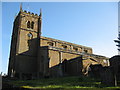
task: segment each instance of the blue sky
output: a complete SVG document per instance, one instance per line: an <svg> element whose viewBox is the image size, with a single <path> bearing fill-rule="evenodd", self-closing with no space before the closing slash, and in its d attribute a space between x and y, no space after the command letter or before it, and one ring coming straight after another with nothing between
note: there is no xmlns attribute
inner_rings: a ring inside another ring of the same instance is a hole
<svg viewBox="0 0 120 90"><path fill-rule="evenodd" d="M58 3L48 2L44 3L40 2L33 3L28 3L22 2L23 10L25 10L39 14L40 12L40 8L42 8L42 21L42 36L50 37L53 38L78 44L90 47L94 48L93 49L93 53L96 54L111 57L117 54L117 49L116 45L113 40L117 39L118 27L118 3L116 2L79 2L75 3L71 2L64 2ZM19 12L19 8L20 4L19 2L6 2L2 3L2 72L7 73L8 64L9 56L10 49L11 37L13 26L14 16Z"/></svg>

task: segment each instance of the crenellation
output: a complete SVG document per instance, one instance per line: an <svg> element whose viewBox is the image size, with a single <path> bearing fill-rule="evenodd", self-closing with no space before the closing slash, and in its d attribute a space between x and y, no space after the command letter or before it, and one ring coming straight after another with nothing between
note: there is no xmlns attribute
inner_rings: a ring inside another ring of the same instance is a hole
<svg viewBox="0 0 120 90"><path fill-rule="evenodd" d="M25 10L21 13L27 16L31 16L35 18L39 18L38 14L34 14L33 12L29 12L28 10L28 12Z"/></svg>
<svg viewBox="0 0 120 90"><path fill-rule="evenodd" d="M51 38L41 36L41 39L52 41L56 41L56 42L68 45L71 45L77 47L82 47L92 49L92 48L80 45L68 42L64 41Z"/></svg>
<svg viewBox="0 0 120 90"><path fill-rule="evenodd" d="M38 16L38 14L34 14L37 16Z"/></svg>
<svg viewBox="0 0 120 90"><path fill-rule="evenodd" d="M28 11L24 10L25 13L28 13L26 12Z"/></svg>

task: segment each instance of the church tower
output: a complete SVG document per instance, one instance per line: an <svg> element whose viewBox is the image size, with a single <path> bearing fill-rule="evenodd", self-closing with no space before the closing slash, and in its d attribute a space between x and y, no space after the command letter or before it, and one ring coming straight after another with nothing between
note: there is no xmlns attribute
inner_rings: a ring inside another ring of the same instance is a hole
<svg viewBox="0 0 120 90"><path fill-rule="evenodd" d="M20 10L14 21L13 31L12 35L11 46L9 62L8 73L8 74L10 77L27 78L25 77L30 78L37 77L38 68L37 64L38 60L37 62L38 58L37 60L40 44L41 27L41 15L42 15L41 11L39 16L36 14L25 11L22 10L22 5L20 5Z"/></svg>

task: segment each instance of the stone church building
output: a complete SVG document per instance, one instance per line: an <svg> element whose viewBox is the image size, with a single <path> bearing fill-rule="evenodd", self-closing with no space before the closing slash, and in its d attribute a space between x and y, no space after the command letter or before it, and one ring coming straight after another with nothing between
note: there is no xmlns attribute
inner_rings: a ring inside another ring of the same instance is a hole
<svg viewBox="0 0 120 90"><path fill-rule="evenodd" d="M92 65L98 65L107 66L109 65L108 58L107 58L103 56L93 54L92 49L92 48L76 44L55 39L41 36L42 13L40 10L40 15L39 15L25 11L22 10L22 6L20 6L20 10L14 21L13 31L12 35L11 44L10 54L8 72L8 76L12 77L23 78L30 78L30 79L46 77L59 77L64 76L83 75L87 75L89 70L90 70L89 66Z"/></svg>

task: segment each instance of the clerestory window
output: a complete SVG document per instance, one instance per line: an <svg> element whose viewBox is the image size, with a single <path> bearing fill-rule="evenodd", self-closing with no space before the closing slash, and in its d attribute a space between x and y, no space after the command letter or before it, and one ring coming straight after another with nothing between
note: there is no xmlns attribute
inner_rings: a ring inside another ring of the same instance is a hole
<svg viewBox="0 0 120 90"><path fill-rule="evenodd" d="M62 45L63 48L66 49L67 49L67 46L66 45Z"/></svg>
<svg viewBox="0 0 120 90"><path fill-rule="evenodd" d="M88 50L84 50L85 53L88 53Z"/></svg>
<svg viewBox="0 0 120 90"><path fill-rule="evenodd" d="M53 46L55 44L53 42L49 42L47 43L49 46Z"/></svg>
<svg viewBox="0 0 120 90"><path fill-rule="evenodd" d="M77 47L73 47L74 50L77 51L78 51L78 48Z"/></svg>

